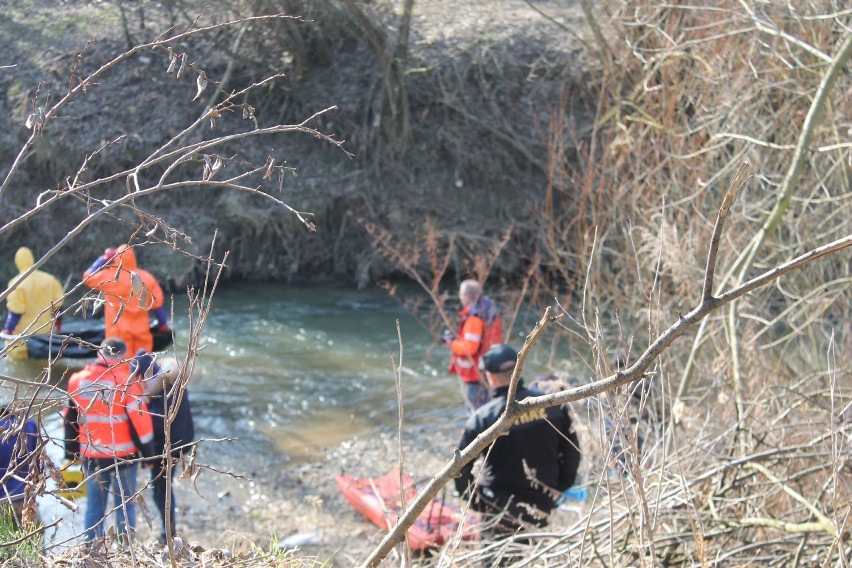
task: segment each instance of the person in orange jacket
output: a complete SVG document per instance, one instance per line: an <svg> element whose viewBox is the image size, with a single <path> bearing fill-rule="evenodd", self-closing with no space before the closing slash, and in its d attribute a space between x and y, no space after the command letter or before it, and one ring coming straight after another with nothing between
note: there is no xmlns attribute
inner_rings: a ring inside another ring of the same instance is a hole
<svg viewBox="0 0 852 568"><path fill-rule="evenodd" d="M129 539L135 527L135 508L137 457L150 457L154 456L152 418L143 399L143 384L130 380L128 367L125 363L126 345L121 339L108 337L101 344L97 360L70 376L68 385L69 401L63 412L65 428L65 458L71 462L81 458L86 484L85 540L89 542L105 534L104 524L109 496L113 494L119 534Z"/></svg>
<svg viewBox="0 0 852 568"><path fill-rule="evenodd" d="M97 258L84 274L83 284L104 294L105 337L120 337L125 343L129 354L135 353L142 349L149 352L153 350L153 337L150 330L149 311L154 313L158 323L157 332L169 332L168 317L163 305L164 297L161 287L153 275L138 266L135 253L129 244L123 244L116 249L110 248L106 249L103 255Z"/></svg>
<svg viewBox="0 0 852 568"><path fill-rule="evenodd" d="M489 298L482 293L481 285L475 280L469 279L462 282L459 289L459 298L463 307L460 313L460 320L457 336L447 332L442 336L441 341L451 352L449 371L459 377L462 394L468 414L472 414L482 405L490 400L489 390L479 370L479 361L482 353L492 345L501 341L502 323L498 306Z"/></svg>
<svg viewBox="0 0 852 568"><path fill-rule="evenodd" d="M21 275L36 263L31 249L20 246L15 255L15 263L20 273L9 281L9 288L16 287L7 297L8 312L3 327L3 333L10 338L23 334L38 334L57 333L61 331L62 316L61 309L64 297L63 287L57 278L43 270L36 270L22 280ZM17 360L27 359L28 354L25 342L21 339L6 340L13 346L9 354L10 358Z"/></svg>

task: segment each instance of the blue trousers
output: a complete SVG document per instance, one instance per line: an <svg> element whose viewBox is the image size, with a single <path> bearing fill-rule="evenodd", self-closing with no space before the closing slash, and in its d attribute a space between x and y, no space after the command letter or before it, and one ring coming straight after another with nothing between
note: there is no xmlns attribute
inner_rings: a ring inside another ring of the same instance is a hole
<svg viewBox="0 0 852 568"><path fill-rule="evenodd" d="M490 400L491 396L487 387L482 382L468 382L460 381L460 386L468 415L472 414L481 406Z"/></svg>
<svg viewBox="0 0 852 568"><path fill-rule="evenodd" d="M106 510L110 495L112 495L116 514L118 534L128 536L135 528L135 504L129 499L136 494L137 482L137 464L104 458L98 459L84 458L82 464L86 479L87 501L85 515L85 540L88 542L105 535L105 517L110 513Z"/></svg>

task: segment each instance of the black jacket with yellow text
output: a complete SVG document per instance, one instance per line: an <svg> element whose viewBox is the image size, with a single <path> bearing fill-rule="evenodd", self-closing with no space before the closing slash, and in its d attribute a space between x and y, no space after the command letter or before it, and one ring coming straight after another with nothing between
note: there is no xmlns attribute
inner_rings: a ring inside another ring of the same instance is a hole
<svg viewBox="0 0 852 568"><path fill-rule="evenodd" d="M546 513L553 509L556 496L570 487L574 483L581 456L577 437L567 405L535 411L518 419L511 427L507 435L499 437L494 443L487 458L488 474L480 484L494 494L513 497L516 502L528 503ZM493 400L481 407L467 420L462 438L458 446L460 450L466 447L480 434L496 422L505 409L508 387L495 389ZM456 490L465 495L473 481L473 460L462 469L460 476L455 479ZM531 396L541 396L541 392L526 388L521 380L517 393L517 399L522 400Z"/></svg>

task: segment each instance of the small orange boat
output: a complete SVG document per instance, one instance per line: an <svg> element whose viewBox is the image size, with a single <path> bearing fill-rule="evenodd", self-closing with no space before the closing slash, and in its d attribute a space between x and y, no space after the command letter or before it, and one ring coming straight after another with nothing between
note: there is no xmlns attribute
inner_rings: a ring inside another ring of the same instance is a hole
<svg viewBox="0 0 852 568"><path fill-rule="evenodd" d="M374 478L358 478L343 474L335 476L335 480L343 495L354 508L366 516L368 520L383 530L387 530L395 525L402 511L400 500L400 474L397 467L383 476ZM478 518L473 514L463 514L459 507L436 497L426 507L408 531L408 547L413 550L422 550L440 546L454 538L458 532L461 523L461 540L477 540L479 536ZM402 480L406 505L411 504L419 491L411 477L403 473Z"/></svg>

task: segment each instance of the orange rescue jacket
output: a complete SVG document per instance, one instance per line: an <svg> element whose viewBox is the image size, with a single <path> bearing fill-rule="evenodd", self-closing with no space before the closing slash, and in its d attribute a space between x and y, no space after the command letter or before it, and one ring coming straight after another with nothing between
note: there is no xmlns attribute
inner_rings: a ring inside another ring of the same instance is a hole
<svg viewBox="0 0 852 568"><path fill-rule="evenodd" d="M143 450L134 443L130 427L131 422L142 445L153 442L153 422L147 407L141 398L139 387L128 383L127 365L110 366L103 361L87 364L82 370L70 376L68 388L77 414L79 453L86 458L125 458Z"/></svg>
<svg viewBox="0 0 852 568"><path fill-rule="evenodd" d="M132 248L124 244L117 248L116 255L101 268L91 273L85 272L83 284L104 294L105 337L120 337L127 345L127 354L134 355L141 347L149 352L153 350L153 338L150 331L149 311L163 306L164 297L161 287L153 275L138 267L136 256ZM134 279L138 283L134 292Z"/></svg>
<svg viewBox="0 0 852 568"><path fill-rule="evenodd" d="M501 342L502 324L497 305L486 296L482 296L477 302L466 307L460 312L460 323L457 337L450 343L451 357L449 371L458 375L463 382L478 382L482 380L479 369L479 361L481 356L492 344Z"/></svg>

